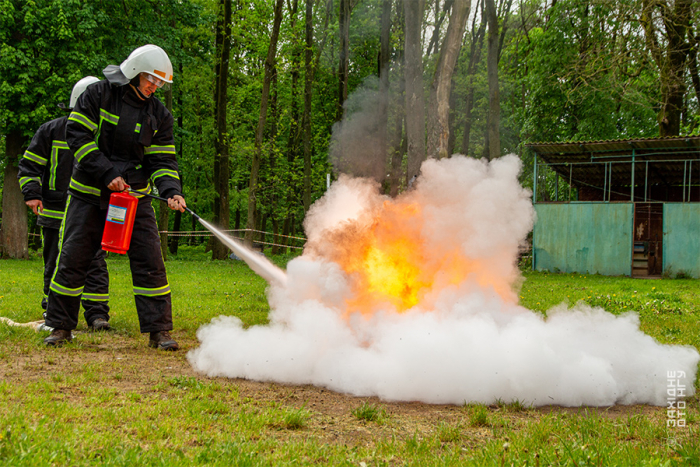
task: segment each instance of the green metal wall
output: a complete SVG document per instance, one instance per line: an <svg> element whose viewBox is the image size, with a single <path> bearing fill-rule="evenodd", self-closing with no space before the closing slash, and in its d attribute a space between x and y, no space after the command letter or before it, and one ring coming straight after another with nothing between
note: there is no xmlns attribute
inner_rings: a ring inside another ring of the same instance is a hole
<svg viewBox="0 0 700 467"><path fill-rule="evenodd" d="M534 269L539 270L588 273L598 273L606 275L631 275L633 212L635 206L631 203L572 203L568 204L535 204L537 218L534 228L533 239Z"/></svg>
<svg viewBox="0 0 700 467"><path fill-rule="evenodd" d="M700 278L700 203L665 203L663 214L664 233L663 248L663 263L664 271L673 275L682 271L696 278Z"/></svg>

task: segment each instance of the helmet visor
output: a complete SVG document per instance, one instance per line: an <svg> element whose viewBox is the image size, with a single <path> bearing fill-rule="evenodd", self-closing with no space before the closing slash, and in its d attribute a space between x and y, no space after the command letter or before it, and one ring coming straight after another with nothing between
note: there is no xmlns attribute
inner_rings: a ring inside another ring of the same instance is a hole
<svg viewBox="0 0 700 467"><path fill-rule="evenodd" d="M166 82L163 80L159 78L147 73L143 73L144 76L146 80L153 84L158 88L162 88Z"/></svg>

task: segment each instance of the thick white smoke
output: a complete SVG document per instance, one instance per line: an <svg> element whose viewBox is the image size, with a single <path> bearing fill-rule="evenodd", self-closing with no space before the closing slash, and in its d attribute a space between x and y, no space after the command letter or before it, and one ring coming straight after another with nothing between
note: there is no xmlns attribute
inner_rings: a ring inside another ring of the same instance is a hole
<svg viewBox="0 0 700 467"><path fill-rule="evenodd" d="M328 258L326 240L351 225L355 231L368 227L389 200L379 195L373 182L342 177L311 210L305 225L309 241L308 252L288 264L286 286L272 284L269 290L271 309L269 325L244 328L238 318L221 316L197 331L202 345L187 355L193 367L208 375L323 386L341 392L384 399L459 404L466 402L520 401L532 405L598 406L639 403L666 405L667 372L685 372L684 382L690 397L700 354L692 347L662 345L640 331L638 318L633 312L619 317L581 303L570 309L563 305L549 311L548 319L517 305L515 290L519 277L515 263L517 249L533 225L534 213L528 193L517 182L521 162L512 155L489 164L460 156L425 163L415 188L398 201L421 205L420 237L437 259L452 253L467 258L473 271L457 284L437 275L432 287L421 294L419 303L401 314L388 303L372 313L355 313L349 308L356 284L354 277ZM352 253L352 244L342 245Z"/></svg>

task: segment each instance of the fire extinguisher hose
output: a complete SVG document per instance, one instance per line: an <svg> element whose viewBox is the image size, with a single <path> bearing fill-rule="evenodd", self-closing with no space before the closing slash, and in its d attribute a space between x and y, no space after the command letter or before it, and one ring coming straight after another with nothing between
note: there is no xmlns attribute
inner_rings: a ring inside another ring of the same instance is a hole
<svg viewBox="0 0 700 467"><path fill-rule="evenodd" d="M141 195L156 199L163 201L167 203L168 200L162 197L161 197L148 193L130 191L127 193L129 193L135 196L140 195ZM185 206L185 210L191 214L195 219L196 220L200 220L200 216L195 213L190 209L186 207Z"/></svg>

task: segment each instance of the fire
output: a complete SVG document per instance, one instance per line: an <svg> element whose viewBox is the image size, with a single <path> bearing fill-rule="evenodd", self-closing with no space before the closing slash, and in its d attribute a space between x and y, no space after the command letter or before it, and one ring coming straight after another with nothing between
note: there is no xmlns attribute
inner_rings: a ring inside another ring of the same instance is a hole
<svg viewBox="0 0 700 467"><path fill-rule="evenodd" d="M398 312L403 312L419 304L426 294L437 285L457 284L463 281L471 270L469 261L455 248L446 249L443 245L432 245L425 241L423 234L425 222L421 206L415 203L385 201L381 209L374 213L371 219L347 224L326 238L325 256L338 264L352 278L353 296L347 302L349 312L372 313L390 303Z"/></svg>

